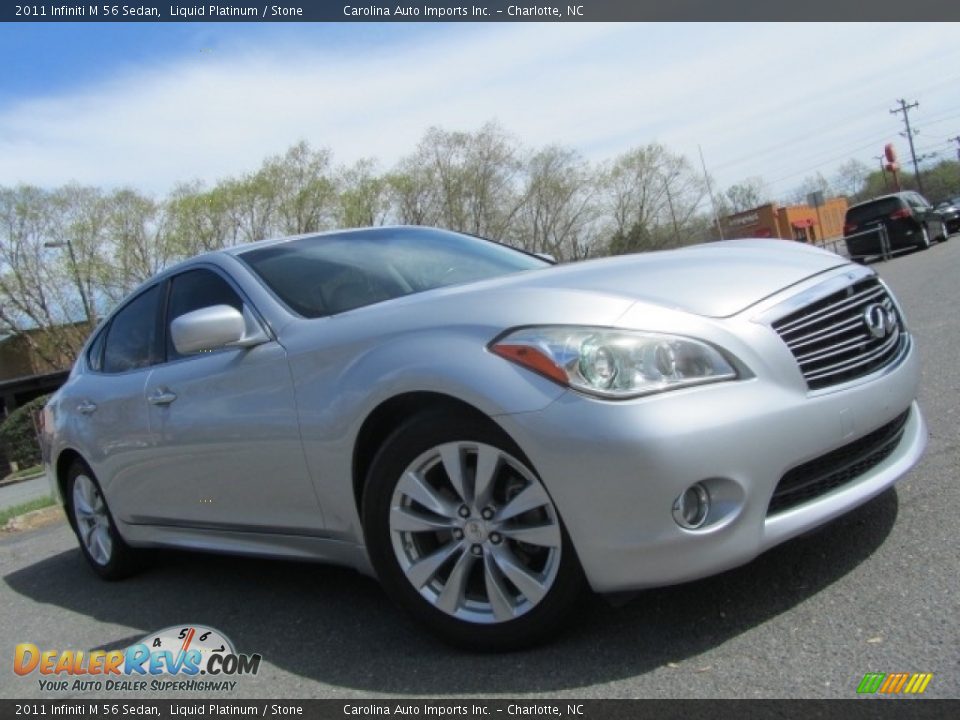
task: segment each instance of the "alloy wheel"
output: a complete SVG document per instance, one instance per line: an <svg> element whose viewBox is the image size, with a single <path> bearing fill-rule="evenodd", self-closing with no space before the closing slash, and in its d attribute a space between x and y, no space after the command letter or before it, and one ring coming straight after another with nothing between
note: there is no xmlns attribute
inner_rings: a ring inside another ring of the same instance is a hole
<svg viewBox="0 0 960 720"><path fill-rule="evenodd" d="M459 620L484 624L508 622L527 613L546 597L556 579L561 557L562 537L557 511L541 482L522 462L495 446L476 442L454 442L438 445L419 456L405 470L395 488L390 504L389 527L393 549L404 575L420 595L438 609Z"/></svg>
<svg viewBox="0 0 960 720"><path fill-rule="evenodd" d="M110 561L113 550L113 543L110 531L110 520L106 505L99 489L90 477L81 473L74 479L72 498L73 511L79 538L91 559L99 565L106 566Z"/></svg>

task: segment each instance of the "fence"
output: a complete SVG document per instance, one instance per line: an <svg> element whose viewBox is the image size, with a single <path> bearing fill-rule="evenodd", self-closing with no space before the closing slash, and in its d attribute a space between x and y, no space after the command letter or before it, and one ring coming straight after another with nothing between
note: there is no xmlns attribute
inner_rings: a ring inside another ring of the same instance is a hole
<svg viewBox="0 0 960 720"><path fill-rule="evenodd" d="M832 238L824 240L822 246L844 256L851 257L846 245L848 240L871 236L878 236L880 253L872 253L856 256L862 258L878 256L885 260L892 258L895 253L891 246L888 231L885 225L881 224L878 226L843 237L837 238Z"/></svg>

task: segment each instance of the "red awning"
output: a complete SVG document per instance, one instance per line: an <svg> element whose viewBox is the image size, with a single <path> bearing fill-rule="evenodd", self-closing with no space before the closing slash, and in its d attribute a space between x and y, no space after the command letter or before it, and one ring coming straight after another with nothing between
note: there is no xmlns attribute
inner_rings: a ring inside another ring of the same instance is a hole
<svg viewBox="0 0 960 720"><path fill-rule="evenodd" d="M804 218L806 219L801 219L792 221L791 224L794 228L807 228L812 227L816 224L814 220L809 218Z"/></svg>

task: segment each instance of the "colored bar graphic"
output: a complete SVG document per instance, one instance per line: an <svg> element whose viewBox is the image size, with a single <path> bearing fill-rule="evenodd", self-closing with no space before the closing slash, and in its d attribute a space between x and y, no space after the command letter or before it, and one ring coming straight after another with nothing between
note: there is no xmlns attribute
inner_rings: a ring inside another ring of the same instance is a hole
<svg viewBox="0 0 960 720"><path fill-rule="evenodd" d="M885 673L867 673L864 677L857 689L857 693L868 694L876 693L885 677Z"/></svg>
<svg viewBox="0 0 960 720"><path fill-rule="evenodd" d="M866 673L855 691L859 694L920 694L924 692L932 679L933 673Z"/></svg>

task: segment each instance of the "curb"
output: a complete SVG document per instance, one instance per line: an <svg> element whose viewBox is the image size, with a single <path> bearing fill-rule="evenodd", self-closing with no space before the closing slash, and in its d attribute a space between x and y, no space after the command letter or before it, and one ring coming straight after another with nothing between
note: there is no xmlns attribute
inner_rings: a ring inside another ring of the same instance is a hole
<svg viewBox="0 0 960 720"><path fill-rule="evenodd" d="M0 488L9 486L36 479L44 476L45 472L41 471L35 474L13 479L6 479L0 480Z"/></svg>

